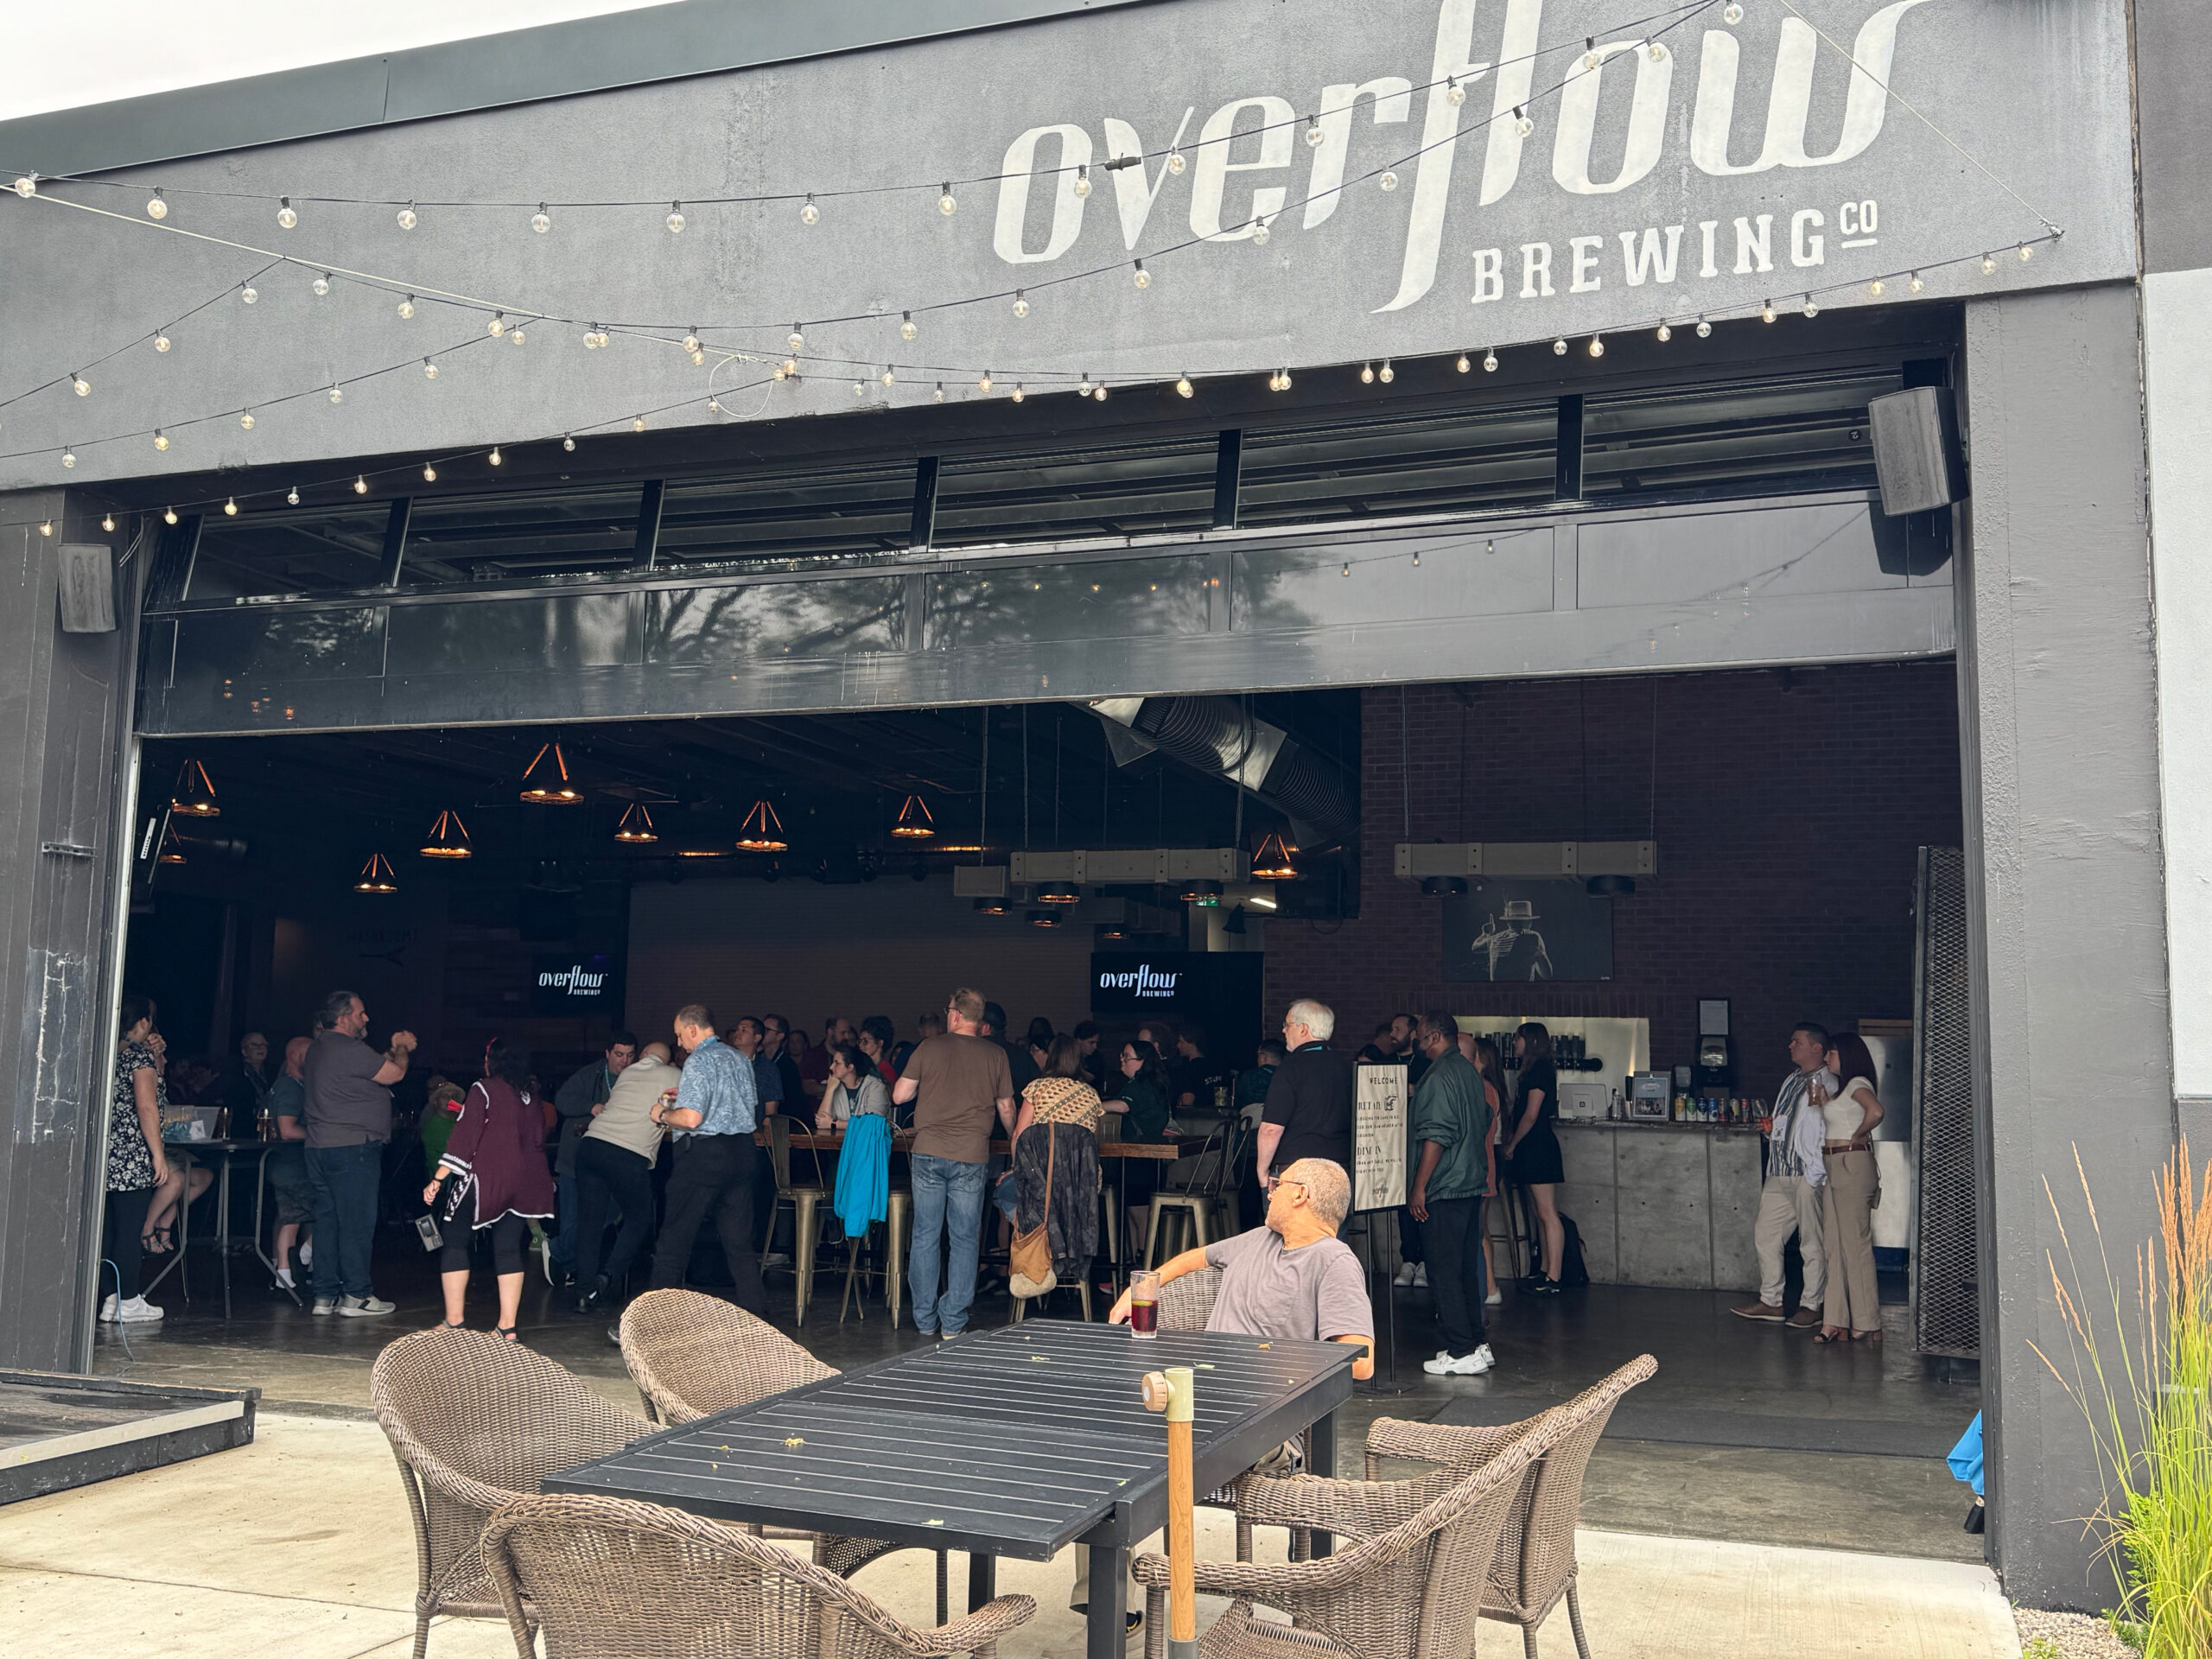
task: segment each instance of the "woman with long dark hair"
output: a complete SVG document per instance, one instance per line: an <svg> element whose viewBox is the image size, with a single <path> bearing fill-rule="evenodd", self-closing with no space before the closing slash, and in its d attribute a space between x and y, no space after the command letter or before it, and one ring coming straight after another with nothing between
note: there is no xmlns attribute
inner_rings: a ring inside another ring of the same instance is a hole
<svg viewBox="0 0 2212 1659"><path fill-rule="evenodd" d="M105 1189L104 1257L114 1266L117 1288L105 1295L98 1315L102 1322L149 1322L162 1319L164 1310L144 1300L141 1289L142 1234L150 1198L169 1173L160 1128L165 1087L158 1054L148 1040L155 1033L155 1006L145 997L126 996L121 1005L119 1041L112 1076Z"/></svg>
<svg viewBox="0 0 2212 1659"><path fill-rule="evenodd" d="M1827 1268L1822 1328L1815 1340L1823 1343L1878 1340L1882 1335L1880 1307L1872 1242L1872 1215L1881 1193L1870 1135L1885 1115L1874 1087L1878 1070L1864 1040L1854 1033L1842 1033L1831 1039L1824 1057L1827 1069L1843 1082L1834 1095L1823 1103L1823 1161L1827 1177L1821 1193L1823 1246Z"/></svg>
<svg viewBox="0 0 2212 1659"><path fill-rule="evenodd" d="M1118 1115L1121 1140L1156 1143L1163 1139L1172 1112L1169 1084L1158 1046L1149 1040L1137 1038L1121 1047L1118 1070L1121 1081L1115 1097L1103 1103L1104 1111ZM1134 1237L1141 1242L1157 1181L1158 1163L1151 1160L1125 1160L1122 1200Z"/></svg>
<svg viewBox="0 0 2212 1659"><path fill-rule="evenodd" d="M531 1064L526 1047L496 1039L486 1049L483 1077L472 1086L423 1198L433 1206L450 1180L442 1217L444 1239L441 1264L446 1325L458 1328L462 1323L473 1243L478 1232L488 1233L492 1242L500 1310L496 1333L514 1341L524 1275L524 1243L530 1222L547 1219L554 1213L554 1185L543 1154L544 1115L531 1088Z"/></svg>
<svg viewBox="0 0 2212 1659"><path fill-rule="evenodd" d="M1526 1187L1535 1211L1540 1245L1540 1265L1522 1287L1539 1295L1558 1293L1565 1233L1556 1206L1556 1187L1564 1181L1561 1153L1551 1122L1556 1117L1558 1085L1548 1027L1531 1021L1519 1027L1513 1039L1520 1063L1518 1096L1503 1149L1510 1179Z"/></svg>

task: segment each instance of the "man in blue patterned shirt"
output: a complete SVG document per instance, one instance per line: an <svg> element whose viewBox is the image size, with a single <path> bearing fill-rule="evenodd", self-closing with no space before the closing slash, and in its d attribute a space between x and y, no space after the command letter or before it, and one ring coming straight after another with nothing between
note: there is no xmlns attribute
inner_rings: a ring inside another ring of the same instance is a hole
<svg viewBox="0 0 2212 1659"><path fill-rule="evenodd" d="M679 1010L673 1021L677 1043L687 1057L672 1103L664 1097L652 1108L653 1120L673 1131L675 1160L667 1191L664 1217L654 1259L652 1288L681 1287L698 1229L712 1216L727 1259L737 1305L766 1319L768 1306L755 1252L753 1185L758 1151L753 1138L759 1120L759 1095L752 1061L719 1039L712 1011L696 1002Z"/></svg>

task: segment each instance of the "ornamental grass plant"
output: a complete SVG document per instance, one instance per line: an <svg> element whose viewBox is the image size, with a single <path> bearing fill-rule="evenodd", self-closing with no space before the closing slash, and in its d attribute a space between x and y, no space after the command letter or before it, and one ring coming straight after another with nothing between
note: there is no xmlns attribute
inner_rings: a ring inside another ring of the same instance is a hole
<svg viewBox="0 0 2212 1659"><path fill-rule="evenodd" d="M2046 1179L2065 1265L2050 1256L2054 1291L2071 1349L2064 1368L2038 1347L2035 1350L2082 1412L2098 1455L2101 1493L2090 1524L2120 1582L2123 1605L2113 1612L2113 1625L2152 1659L2212 1659L2212 1167L2196 1178L2185 1141L2155 1177L2159 1236L2133 1247L2133 1285L2115 1268L2077 1149L2075 1158L2091 1233L2079 1255Z"/></svg>

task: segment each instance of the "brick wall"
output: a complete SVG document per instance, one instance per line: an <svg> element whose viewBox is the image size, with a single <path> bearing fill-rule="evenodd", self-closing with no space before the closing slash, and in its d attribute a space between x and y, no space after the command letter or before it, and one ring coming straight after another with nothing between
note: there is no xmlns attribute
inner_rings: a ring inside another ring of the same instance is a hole
<svg viewBox="0 0 2212 1659"><path fill-rule="evenodd" d="M1841 1027L1861 1017L1908 1017L1911 1012L1911 902L1916 846L1960 842L1961 808L1953 664L1935 662L1805 671L1515 682L1372 690L1363 694L1363 884L1360 918L1339 924L1271 923L1267 937L1267 1010L1272 1020L1292 996L1318 995L1338 1010L1339 1030L1357 1043L1389 1013L1440 1004L1460 1014L1512 1014L1533 1004L1555 1014L1649 1017L1656 1066L1688 1062L1699 996L1730 997L1740 1072L1750 1093L1785 1072L1788 1027L1805 1017ZM1516 988L1442 982L1440 904L1391 874L1398 840L1626 840L1656 835L1661 873L1615 905L1613 979Z"/></svg>

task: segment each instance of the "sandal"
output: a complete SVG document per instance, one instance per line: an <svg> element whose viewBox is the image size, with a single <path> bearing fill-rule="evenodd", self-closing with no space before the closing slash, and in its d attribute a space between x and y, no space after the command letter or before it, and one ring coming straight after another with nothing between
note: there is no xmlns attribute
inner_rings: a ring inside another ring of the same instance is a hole
<svg viewBox="0 0 2212 1659"><path fill-rule="evenodd" d="M151 1229L142 1235L141 1243L142 1254L147 1255L163 1255L174 1252L174 1226L166 1225Z"/></svg>
<svg viewBox="0 0 2212 1659"><path fill-rule="evenodd" d="M518 1327L493 1327L493 1333L502 1338L509 1343L518 1343Z"/></svg>
<svg viewBox="0 0 2212 1659"><path fill-rule="evenodd" d="M1823 1329L1815 1334L1813 1339L1815 1343L1824 1344L1834 1344L1844 1343L1851 1339L1847 1333L1833 1332L1827 1329Z"/></svg>

